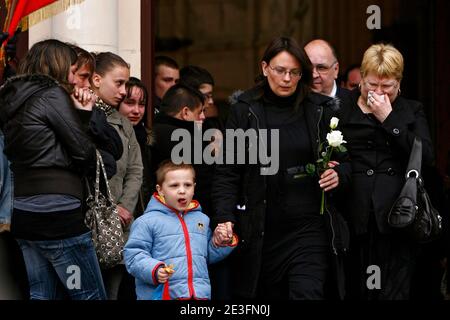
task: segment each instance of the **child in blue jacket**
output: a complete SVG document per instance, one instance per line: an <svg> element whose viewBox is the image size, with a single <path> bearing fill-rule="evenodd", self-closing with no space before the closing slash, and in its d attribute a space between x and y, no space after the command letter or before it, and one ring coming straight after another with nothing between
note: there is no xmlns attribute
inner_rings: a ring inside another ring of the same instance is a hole
<svg viewBox="0 0 450 320"><path fill-rule="evenodd" d="M207 265L221 260L231 253L238 241L236 235L227 233L227 228L220 223L212 233L209 227L209 218L201 210L199 203L192 199L194 194L195 180L195 172L192 166L184 164L176 165L167 160L162 163L156 173L157 179L157 191L152 197L143 215L133 223L129 238L124 249L124 258L128 272L136 278L136 293L139 300L179 299L184 300L196 299L205 300L211 298L211 289Z"/></svg>

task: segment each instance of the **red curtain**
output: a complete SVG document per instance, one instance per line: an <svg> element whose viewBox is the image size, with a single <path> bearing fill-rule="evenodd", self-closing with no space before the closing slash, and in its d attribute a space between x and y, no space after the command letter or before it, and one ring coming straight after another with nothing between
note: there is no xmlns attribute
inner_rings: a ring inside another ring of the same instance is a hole
<svg viewBox="0 0 450 320"><path fill-rule="evenodd" d="M22 18L39 9L56 1L57 0L18 0L17 4L13 13L10 24L8 30L10 37L13 35L19 23Z"/></svg>

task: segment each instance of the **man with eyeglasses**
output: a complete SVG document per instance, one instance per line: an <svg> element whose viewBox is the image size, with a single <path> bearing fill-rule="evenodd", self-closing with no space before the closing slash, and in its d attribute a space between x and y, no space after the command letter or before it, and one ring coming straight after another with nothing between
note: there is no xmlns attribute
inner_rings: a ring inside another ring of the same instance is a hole
<svg viewBox="0 0 450 320"><path fill-rule="evenodd" d="M211 74L205 69L201 67L193 65L189 65L184 67L180 70L180 81L186 84L199 91L204 95L205 99L205 118L218 117L218 112L217 108L214 103L213 96L213 92L215 84L214 80Z"/></svg>
<svg viewBox="0 0 450 320"><path fill-rule="evenodd" d="M334 97L338 96L340 98L344 95L348 94L348 90L342 88L337 85L336 80L338 78L339 70L339 64L335 50L327 41L320 39L316 39L309 42L304 48L313 66L313 82L312 89L313 91L327 96Z"/></svg>

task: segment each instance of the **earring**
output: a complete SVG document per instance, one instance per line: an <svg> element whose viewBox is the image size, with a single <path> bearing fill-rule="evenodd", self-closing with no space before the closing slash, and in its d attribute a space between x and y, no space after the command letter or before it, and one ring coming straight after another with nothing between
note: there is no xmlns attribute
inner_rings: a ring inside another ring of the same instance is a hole
<svg viewBox="0 0 450 320"><path fill-rule="evenodd" d="M398 91L398 95L402 94L401 93L401 89L399 87Z"/></svg>
<svg viewBox="0 0 450 320"><path fill-rule="evenodd" d="M358 88L361 92L361 83L358 84Z"/></svg>

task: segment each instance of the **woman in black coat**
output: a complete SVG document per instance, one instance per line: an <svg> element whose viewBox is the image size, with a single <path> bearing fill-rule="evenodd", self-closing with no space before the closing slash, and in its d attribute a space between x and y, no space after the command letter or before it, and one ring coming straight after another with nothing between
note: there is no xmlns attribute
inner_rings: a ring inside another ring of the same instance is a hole
<svg viewBox="0 0 450 320"><path fill-rule="evenodd" d="M225 165L218 165L213 184L212 196L215 213L212 223L227 223L229 234L234 227L240 239L240 244L231 257L233 283L232 288L235 297L281 299L323 299L325 295L325 282L330 264L330 242L336 255L339 251L337 227L329 228L329 221L337 222L336 213L329 208L323 215L319 214L322 190L331 191L348 179L347 165L342 163L334 168L326 170L319 178L306 175L305 166L309 163L315 163L319 156L318 146L325 138L331 118L335 113L337 106L331 98L309 92L312 79L312 65L301 47L291 38L278 37L271 42L265 51L261 64L263 75L262 80L253 88L242 94L231 109L226 127L227 131L240 129L258 132L257 140L245 142L245 164L230 164L230 158L238 159L243 155L238 152L244 145L237 145L232 152L227 148L228 136L225 136ZM260 148L257 164L253 164L251 160L257 144ZM266 139L262 138L265 128L271 138L278 130L279 140ZM261 152L269 154L273 161L269 164L261 156ZM332 231L333 236L329 237L328 228Z"/></svg>
<svg viewBox="0 0 450 320"><path fill-rule="evenodd" d="M372 46L365 52L361 67L362 79L359 88L352 91L349 101L343 102L342 115L343 132L351 159L352 170L351 189L348 201L352 229L355 236L352 240L350 272L353 276L350 285L352 298L373 299L408 299L411 279L415 264L416 244L393 230L387 225L387 216L405 181L405 173L414 138L421 137L423 146L423 165L431 164L433 155L432 145L425 114L421 103L399 96L403 70L403 57L397 49L390 45L377 44ZM378 266L381 274L381 289L368 290L366 283L369 276L367 268L372 265Z"/></svg>

